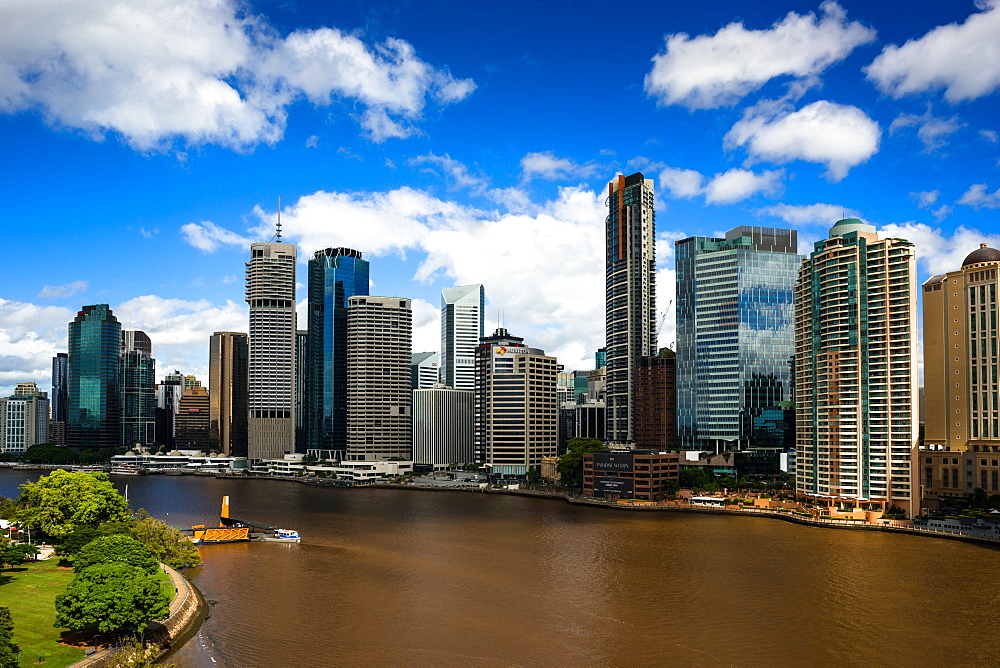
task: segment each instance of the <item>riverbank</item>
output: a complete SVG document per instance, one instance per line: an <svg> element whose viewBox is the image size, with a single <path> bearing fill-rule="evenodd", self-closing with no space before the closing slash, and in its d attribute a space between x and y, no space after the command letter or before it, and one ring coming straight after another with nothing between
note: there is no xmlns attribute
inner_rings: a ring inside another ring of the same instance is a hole
<svg viewBox="0 0 1000 668"><path fill-rule="evenodd" d="M153 622L147 627L146 639L159 648L155 657L157 662L164 660L176 651L196 633L207 615L207 603L198 588L189 580L174 569L162 564L161 568L168 574L175 589L175 593L170 605L168 618L161 622ZM114 662L115 648L106 648L72 664L67 668L104 668Z"/></svg>
<svg viewBox="0 0 1000 668"><path fill-rule="evenodd" d="M560 500L571 504L611 510L638 512L673 512L762 517L803 525L832 529L885 532L956 540L1000 548L1000 536L977 536L948 531L908 526L909 522L893 520L883 520L878 523L844 519L827 519L805 516L788 509L770 509L730 505L717 507L675 501L645 502L610 501L565 493L523 489L473 489L469 488L386 483L358 487L364 489L390 488L418 491L498 494Z"/></svg>

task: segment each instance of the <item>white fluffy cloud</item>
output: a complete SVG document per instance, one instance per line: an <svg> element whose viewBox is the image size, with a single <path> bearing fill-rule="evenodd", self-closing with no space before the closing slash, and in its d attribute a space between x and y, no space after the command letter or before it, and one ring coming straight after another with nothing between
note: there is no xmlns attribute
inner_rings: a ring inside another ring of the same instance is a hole
<svg viewBox="0 0 1000 668"><path fill-rule="evenodd" d="M780 193L783 187L782 181L784 174L783 170L765 171L759 174L749 170L735 168L721 174L716 175L706 186L704 190L706 202L710 204L730 204L744 200L758 193L772 196Z"/></svg>
<svg viewBox="0 0 1000 668"><path fill-rule="evenodd" d="M594 174L596 169L596 165L581 165L567 158L558 157L551 151L544 152L529 152L519 161L525 179L540 178L550 180L567 180L581 178L585 178Z"/></svg>
<svg viewBox="0 0 1000 668"><path fill-rule="evenodd" d="M958 121L957 117L945 118L933 116L929 110L922 115L908 114L901 114L892 121L889 128L889 133L894 134L904 128L916 127L918 137L924 145L924 152L931 152L945 145L949 136L955 133L963 127L962 123Z"/></svg>
<svg viewBox="0 0 1000 668"><path fill-rule="evenodd" d="M1000 247L1000 234L987 234L979 230L961 226L954 230L950 237L940 230L921 223L908 222L900 224L890 224L879 227L880 237L893 237L902 238L914 243L918 262L924 270L931 275L936 275L959 269L966 256L979 248L981 243L986 243L995 248Z"/></svg>
<svg viewBox="0 0 1000 668"><path fill-rule="evenodd" d="M54 125L77 129L97 137L111 131L139 150L156 150L178 137L191 144L214 143L239 149L282 138L288 105L304 96L316 105L326 105L336 98L355 104L361 125L375 141L409 136L427 103L447 104L463 99L476 87L471 80L461 80L420 60L409 43L395 38L373 45L332 28L298 31L283 38L259 16L249 14L237 0L126 0L110 3L99 0L42 0L30 3L0 3L0 111L11 113L37 108Z"/></svg>
<svg viewBox="0 0 1000 668"><path fill-rule="evenodd" d="M910 194L917 202L917 208L927 208L935 204L940 194L940 190L935 190L933 191L927 191L911 192Z"/></svg>
<svg viewBox="0 0 1000 668"><path fill-rule="evenodd" d="M979 0L978 5L983 11L969 16L964 23L938 26L920 38L907 41L903 46L889 45L865 70L866 75L882 92L897 98L906 95L944 88L944 98L953 103L976 98L989 94L1000 86L1000 45L997 37L1000 33L1000 2L996 0Z"/></svg>
<svg viewBox="0 0 1000 668"><path fill-rule="evenodd" d="M959 204L973 207L978 210L982 208L995 209L1000 208L1000 189L996 189L992 193L988 193L986 184L974 184L968 189L958 201Z"/></svg>
<svg viewBox="0 0 1000 668"><path fill-rule="evenodd" d="M666 189L674 198L691 198L701 193L704 176L696 170L675 168L667 166L660 172L659 183L660 187Z"/></svg>
<svg viewBox="0 0 1000 668"><path fill-rule="evenodd" d="M68 324L76 314L70 308L43 306L0 298L0 396L10 396L17 383L34 381L46 392L51 380L51 359L57 351L65 351Z"/></svg>
<svg viewBox="0 0 1000 668"><path fill-rule="evenodd" d="M86 290L90 285L85 281L75 281L68 284L60 286L44 286L38 296L45 299L68 297Z"/></svg>
<svg viewBox="0 0 1000 668"><path fill-rule="evenodd" d="M450 178L454 188L468 188L479 194L488 184L488 180L484 176L472 174L465 164L452 158L447 154L440 156L432 153L412 158L408 161L410 165L421 167L428 171L441 173Z"/></svg>
<svg viewBox="0 0 1000 668"><path fill-rule="evenodd" d="M793 226L812 225L832 226L836 221L850 217L861 217L859 212L849 208L837 205L822 203L817 203L809 205L800 205L778 204L756 210L758 215L774 216Z"/></svg>
<svg viewBox="0 0 1000 668"><path fill-rule="evenodd" d="M791 11L767 30L747 30L742 23L730 23L713 35L700 35L693 38L683 33L666 35L665 50L652 58L654 66L645 79L645 90L663 104L678 104L694 109L712 108L732 104L776 77L787 76L799 79L814 77L831 65L845 58L855 47L873 41L876 32L857 22L848 22L844 11L837 3L828 0L820 5L821 18L812 13L801 15Z"/></svg>
<svg viewBox="0 0 1000 668"><path fill-rule="evenodd" d="M199 223L188 223L182 226L181 233L185 240L195 247L207 252L211 252L215 250L221 245L231 244L235 245L248 246L256 240L252 238L240 235L220 227L209 221L203 221Z"/></svg>
<svg viewBox="0 0 1000 668"><path fill-rule="evenodd" d="M881 135L879 125L856 107L820 100L795 111L790 111L785 104L768 101L751 107L726 135L725 140L728 146L745 146L751 160L764 160L782 164L796 159L826 165L829 179L840 181L845 177L849 169L865 162L878 151Z"/></svg>

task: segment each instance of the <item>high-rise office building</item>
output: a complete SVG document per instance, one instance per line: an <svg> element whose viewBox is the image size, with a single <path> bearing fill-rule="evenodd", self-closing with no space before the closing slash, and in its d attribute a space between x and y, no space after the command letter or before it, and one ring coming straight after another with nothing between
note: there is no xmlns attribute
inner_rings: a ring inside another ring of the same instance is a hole
<svg viewBox="0 0 1000 668"><path fill-rule="evenodd" d="M68 327L68 368L67 375L68 409L66 435L67 445L84 449L118 447L121 437L121 380L120 371L121 326L107 304L85 305Z"/></svg>
<svg viewBox="0 0 1000 668"><path fill-rule="evenodd" d="M294 244L265 242L251 244L250 261L246 263L246 300L250 306L249 327L248 419L248 458L253 459L280 458L284 453L294 451L295 349L296 342L295 277L296 249Z"/></svg>
<svg viewBox="0 0 1000 668"><path fill-rule="evenodd" d="M693 237L676 242L677 364L677 417L679 442L684 449L715 451L752 448L753 419L765 409L792 398L791 360L794 353L794 287L803 257L797 254L797 233L793 230L746 226L727 231L725 238Z"/></svg>
<svg viewBox="0 0 1000 668"><path fill-rule="evenodd" d="M339 247L316 251L309 262L308 277L308 346L307 413L308 449L320 449L343 453L347 442L347 311L349 297L369 294L369 264L360 251Z"/></svg>
<svg viewBox="0 0 1000 668"><path fill-rule="evenodd" d="M540 467L542 458L558 455L559 409L556 395L558 366L556 358L545 355L543 350L525 346L523 338L511 336L505 328L498 328L492 336L482 338L476 357L475 410L474 436L478 461L488 466L494 478L523 477L529 468Z"/></svg>
<svg viewBox="0 0 1000 668"><path fill-rule="evenodd" d="M656 355L655 254L655 222L653 181L637 173L627 176L620 175L609 183L607 204L609 212L606 221L606 343L607 385L606 392L607 414L607 438L613 443L630 446L634 440L635 373L641 357Z"/></svg>
<svg viewBox="0 0 1000 668"><path fill-rule="evenodd" d="M440 383L440 355L436 352L420 352L411 354L411 389L417 389L430 388Z"/></svg>
<svg viewBox="0 0 1000 668"><path fill-rule="evenodd" d="M642 357L637 371L635 444L637 448L649 448L661 450L676 449L676 354L668 348L662 348L656 357Z"/></svg>
<svg viewBox="0 0 1000 668"><path fill-rule="evenodd" d="M209 360L209 390L210 442L226 455L247 456L248 382L249 347L247 334L239 332L216 332L210 337Z"/></svg>
<svg viewBox="0 0 1000 668"><path fill-rule="evenodd" d="M385 460L393 457L412 458L412 398L410 361L412 334L411 300L403 298L372 296L355 296L348 299L347 320L347 461Z"/></svg>
<svg viewBox="0 0 1000 668"><path fill-rule="evenodd" d="M296 330L296 359L295 386L295 451L299 453L306 453L308 442L308 400L309 396L308 389L308 330Z"/></svg>
<svg viewBox="0 0 1000 668"><path fill-rule="evenodd" d="M50 400L52 420L65 423L68 415L68 398L67 387L68 353L57 353L52 362L52 374Z"/></svg>
<svg viewBox="0 0 1000 668"><path fill-rule="evenodd" d="M156 396L155 423L155 441L157 445L167 449L173 449L175 442L174 438L175 430L174 419L179 409L180 402L184 389L184 376L178 369L171 373L165 374L164 378L156 386L155 390Z"/></svg>
<svg viewBox="0 0 1000 668"><path fill-rule="evenodd" d="M50 442L49 435L49 401L46 393L39 390L34 382L18 383L13 395L6 398L0 398L0 453L23 453L33 445Z"/></svg>
<svg viewBox="0 0 1000 668"><path fill-rule="evenodd" d="M121 434L121 444L127 448L138 446L149 446L155 444L155 411L156 407L155 380L155 360L152 356L152 347L150 338L144 332L137 330L123 330L121 341L121 405L122 411Z"/></svg>
<svg viewBox="0 0 1000 668"><path fill-rule="evenodd" d="M915 377L917 326L914 246L909 241L893 238L879 239L874 227L854 218L838 221L802 265L795 289L796 485L799 492L821 501L872 508L896 506L911 514L918 495L911 474L911 459L917 433L917 385Z"/></svg>
<svg viewBox="0 0 1000 668"><path fill-rule="evenodd" d="M474 461L473 420L474 392L469 390L456 390L439 383L431 387L415 389L413 393L413 465L428 469L441 469L453 464L470 463Z"/></svg>
<svg viewBox="0 0 1000 668"><path fill-rule="evenodd" d="M67 353L57 353L52 362L52 374L50 398L50 413L48 442L60 445L65 445L65 431L68 412L68 392L67 387L68 357Z"/></svg>
<svg viewBox="0 0 1000 668"><path fill-rule="evenodd" d="M485 295L484 286L479 284L442 289L441 297L441 382L456 389L473 390L475 382L475 365L476 351L483 333L485 309Z"/></svg>
<svg viewBox="0 0 1000 668"><path fill-rule="evenodd" d="M959 269L932 277L923 284L924 419L925 429L923 448L919 451L915 483L921 484L924 499L969 496L977 486L989 494L1000 494L1000 383L998 379L1000 327L998 323L998 293L1000 289L1000 251L983 244L967 256Z"/></svg>
<svg viewBox="0 0 1000 668"><path fill-rule="evenodd" d="M186 388L180 400L180 407L175 419L175 444L178 449L208 451L212 446L210 439L210 397L207 389L199 385Z"/></svg>

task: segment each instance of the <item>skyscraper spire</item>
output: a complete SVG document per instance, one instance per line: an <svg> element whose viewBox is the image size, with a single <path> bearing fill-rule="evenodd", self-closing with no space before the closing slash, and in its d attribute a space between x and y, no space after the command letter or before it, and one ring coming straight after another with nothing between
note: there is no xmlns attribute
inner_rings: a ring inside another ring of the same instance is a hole
<svg viewBox="0 0 1000 668"><path fill-rule="evenodd" d="M281 197L279 194L278 199L277 214L276 229L276 233L274 239L277 242L281 243L281 217L280 219L281 211Z"/></svg>

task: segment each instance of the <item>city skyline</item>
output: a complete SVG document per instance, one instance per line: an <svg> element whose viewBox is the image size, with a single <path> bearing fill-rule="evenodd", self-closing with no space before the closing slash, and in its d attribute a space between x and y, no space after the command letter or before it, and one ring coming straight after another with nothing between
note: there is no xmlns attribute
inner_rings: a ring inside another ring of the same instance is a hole
<svg viewBox="0 0 1000 668"><path fill-rule="evenodd" d="M198 31L185 34L170 2L124 4L153 34L129 29L99 3L0 8L0 128L7 154L2 175L14 198L8 216L43 230L44 244L36 234L8 235L12 261L0 297L0 396L27 380L48 388L53 354L65 351L66 326L81 304L108 303L125 328L148 332L161 368L208 377L208 339L214 331L244 331L248 317L239 289L246 246L271 238L278 195L284 196L284 237L299 248L299 323L305 322L305 259L328 245L356 247L381 268L372 292L413 298L414 350L436 350L440 334L437 304L441 288L482 282L487 289L486 330L499 320L573 369L592 368L593 351L604 345L601 267L605 187L615 174L641 171L656 184L658 307L674 297L673 241L748 225L796 228L803 254L840 218L857 214L887 236L901 236L916 244L919 281L954 269L981 241L1000 248L997 221L1000 146L994 112L1000 62L985 51L1000 30L998 3L949 3L856 2L710 3L696 8L666 3L648 9L612 58L586 47L606 38L607 7L597 4L532 7L532 26L524 26L524 7L277 7L264 3L196 8ZM169 92L160 87L166 79L191 85ZM676 339L669 319L658 344ZM59 52L61 65L41 70Z"/></svg>

